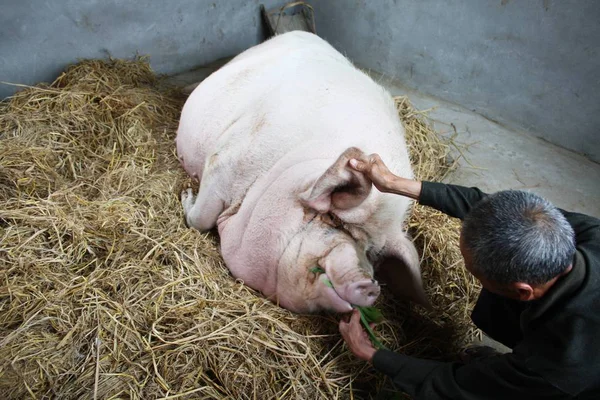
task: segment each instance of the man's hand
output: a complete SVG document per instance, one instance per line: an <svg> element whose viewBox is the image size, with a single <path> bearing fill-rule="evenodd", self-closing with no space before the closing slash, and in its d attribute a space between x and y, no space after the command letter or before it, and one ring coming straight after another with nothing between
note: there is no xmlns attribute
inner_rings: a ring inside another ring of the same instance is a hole
<svg viewBox="0 0 600 400"><path fill-rule="evenodd" d="M418 200L420 196L422 185L420 181L400 177L393 174L383 162L378 154L372 154L364 159L353 159L349 160L349 165L354 169L362 173L373 182L374 186L381 192L392 193L401 195Z"/></svg>
<svg viewBox="0 0 600 400"><path fill-rule="evenodd" d="M354 309L351 317L348 323L343 319L340 321L339 328L341 334L352 353L359 358L368 362L371 362L376 351L368 337L366 331L362 328L360 320L360 312L356 309Z"/></svg>
<svg viewBox="0 0 600 400"><path fill-rule="evenodd" d="M352 159L349 162L352 167L358 171L364 173L373 183L378 190L382 192L389 192L392 182L396 176L387 168L378 154L372 154L364 160Z"/></svg>

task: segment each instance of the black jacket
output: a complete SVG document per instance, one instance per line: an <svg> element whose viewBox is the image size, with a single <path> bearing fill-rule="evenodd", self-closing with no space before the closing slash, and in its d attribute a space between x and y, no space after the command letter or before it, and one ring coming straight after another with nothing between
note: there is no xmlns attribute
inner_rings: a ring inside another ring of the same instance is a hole
<svg viewBox="0 0 600 400"><path fill-rule="evenodd" d="M465 364L424 360L384 350L377 351L373 359L374 367L391 377L397 387L417 399L571 399L600 399L600 220L584 215L561 210L576 233L576 254L574 258L572 271L560 278L540 300L529 302L521 314L513 336L518 338L511 353ZM486 195L478 189L437 183L423 182L420 203L437 209L451 216L462 219L476 203ZM493 338L495 332L489 332Z"/></svg>

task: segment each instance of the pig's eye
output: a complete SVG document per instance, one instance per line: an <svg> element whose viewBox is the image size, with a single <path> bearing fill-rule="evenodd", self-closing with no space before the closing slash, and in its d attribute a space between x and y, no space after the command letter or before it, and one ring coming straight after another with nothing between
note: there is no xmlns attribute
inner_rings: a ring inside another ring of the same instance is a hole
<svg viewBox="0 0 600 400"><path fill-rule="evenodd" d="M336 228L342 228L343 226L344 225L342 220L336 215L330 212L330 213L327 214L328 218L330 221L329 223Z"/></svg>

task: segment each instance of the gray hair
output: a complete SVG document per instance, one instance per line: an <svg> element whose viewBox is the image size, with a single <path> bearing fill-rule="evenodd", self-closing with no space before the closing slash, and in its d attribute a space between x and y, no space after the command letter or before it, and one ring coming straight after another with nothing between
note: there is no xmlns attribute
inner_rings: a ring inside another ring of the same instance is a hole
<svg viewBox="0 0 600 400"><path fill-rule="evenodd" d="M463 244L472 258L472 268L482 274L487 279L502 284L521 282L532 284L541 284L547 282L566 270L571 263L575 252L575 244L574 231L562 213L548 201L532 193L522 191L510 190L495 193L476 204L463 221L462 230Z"/></svg>

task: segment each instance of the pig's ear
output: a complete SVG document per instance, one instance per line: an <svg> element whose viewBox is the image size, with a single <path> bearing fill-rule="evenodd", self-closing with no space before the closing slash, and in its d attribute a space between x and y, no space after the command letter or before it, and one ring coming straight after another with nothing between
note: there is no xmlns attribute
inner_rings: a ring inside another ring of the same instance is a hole
<svg viewBox="0 0 600 400"><path fill-rule="evenodd" d="M357 148L353 147L346 150L328 170L318 179L314 185L305 192L300 195L300 200L304 205L321 213L325 213L333 209L344 210L353 208L359 206L368 196L372 188L372 183L364 174L353 169L348 164L350 159L365 159L366 155Z"/></svg>
<svg viewBox="0 0 600 400"><path fill-rule="evenodd" d="M413 301L427 308L431 308L431 305L424 290L421 274L419 255L412 241L404 233L399 232L395 237L388 239L380 255L381 261L376 268L376 276L381 282L386 284L389 289L395 296Z"/></svg>

